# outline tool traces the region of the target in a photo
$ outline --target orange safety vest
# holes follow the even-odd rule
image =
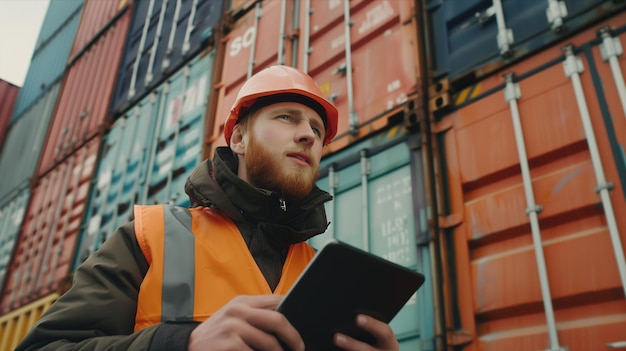
[[[237,227],[229,218],[217,211],[202,207],[188,209],[166,205],[155,205],[151,206],[134,206],[135,230],[138,243],[149,265],[148,270],[139,291],[135,325],[135,331],[165,321],[204,321],[230,300],[238,295],[285,294],[296,280],[314,255],[314,249],[306,243],[291,245],[284,263],[281,278],[274,292],[272,292],[264,276],[258,267]]]

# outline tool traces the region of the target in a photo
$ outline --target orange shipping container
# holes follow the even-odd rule
[[[42,154],[37,175],[43,175],[106,127],[110,117],[108,111],[119,63],[123,49],[132,13],[126,8],[124,14],[104,32],[89,46],[82,53],[67,71],[62,90]]]
[[[294,28],[297,24],[293,22],[295,9],[293,0],[271,1],[266,0],[258,2],[232,24],[232,30],[222,40],[223,63],[221,71],[221,78],[217,78],[214,89],[217,99],[214,105],[213,117],[206,133],[210,148],[203,151],[208,158],[216,147],[226,145],[223,136],[223,126],[226,118],[239,90],[245,81],[253,74],[269,66],[277,64],[286,64],[292,66]]]
[[[621,49],[626,43],[626,12],[511,67],[500,75],[487,78],[458,93],[451,102],[457,105],[434,125],[442,152],[443,188],[448,195],[442,209],[441,223],[445,262],[445,304],[449,346],[463,346],[466,351],[492,351],[560,350],[566,347],[571,351],[605,350],[626,341],[626,268],[623,245],[626,241],[626,166],[626,94],[624,88],[625,59]]]
[[[5,285],[0,303],[0,312],[5,313],[25,305],[53,292],[65,290],[70,267],[89,189],[97,158],[101,138],[97,136],[71,155],[40,179],[33,191],[30,204],[19,236],[15,252],[10,262]]]
[[[362,1],[345,1],[333,0],[302,2],[300,14],[301,22],[298,59],[298,65],[312,76],[338,108],[340,117],[337,136],[329,148],[329,152],[337,151],[355,140],[370,134],[387,126],[392,115],[404,117],[405,103],[419,94],[420,71],[418,29],[415,14],[419,12],[415,7],[416,2],[400,0]]]

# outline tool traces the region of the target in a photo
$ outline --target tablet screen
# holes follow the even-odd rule
[[[357,248],[336,240],[328,243],[318,252],[291,289],[285,296],[277,308],[279,312],[283,313],[300,333],[305,343],[307,351],[316,351],[341,350],[333,345],[333,334],[340,332],[371,344],[375,341],[371,335],[357,327],[355,323],[356,315],[360,313],[368,315],[387,323],[391,320],[424,282],[424,275]]]

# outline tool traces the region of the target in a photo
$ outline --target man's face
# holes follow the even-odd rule
[[[319,164],[322,154],[325,129],[321,117],[312,109],[302,104],[291,102],[284,102],[267,106],[259,110],[252,118],[245,133],[242,137],[244,148],[243,153],[237,152],[243,157],[245,166],[242,170],[240,165],[239,176],[255,186],[280,192],[287,199],[300,199],[307,195],[312,189],[319,174]]]

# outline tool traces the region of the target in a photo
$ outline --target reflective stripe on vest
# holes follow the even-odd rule
[[[148,270],[141,285],[138,298],[135,331],[163,321],[203,321],[231,299],[239,295],[272,294],[285,294],[315,254],[313,250],[306,242],[290,246],[283,269],[280,281],[273,293],[270,288],[248,249],[239,231],[231,220],[217,211],[206,208],[185,209],[166,205],[135,206],[135,232],[138,243],[149,265]]]

